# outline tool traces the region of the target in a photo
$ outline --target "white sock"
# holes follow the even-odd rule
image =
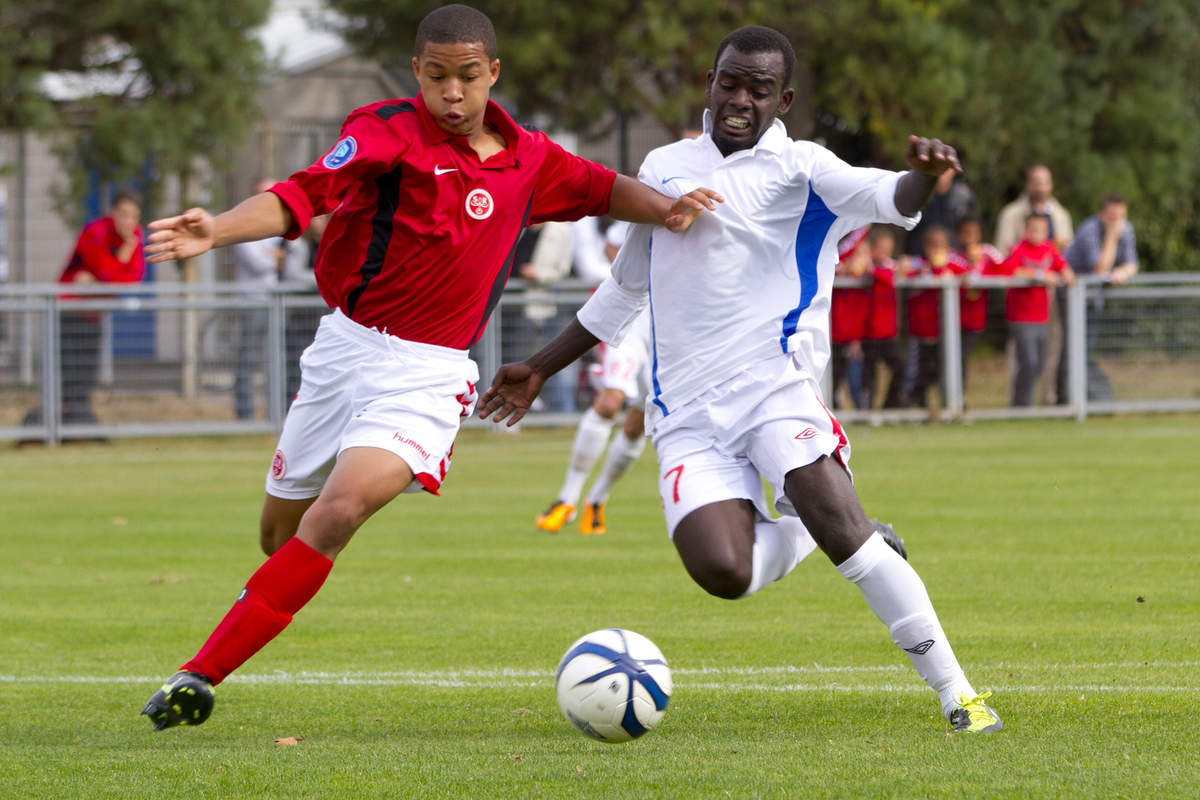
[[[627,471],[643,452],[646,440],[644,435],[631,440],[622,432],[614,437],[608,448],[608,452],[600,474],[588,493],[586,504],[606,502],[613,486]]]
[[[787,575],[817,546],[800,520],[794,517],[783,517],[775,520],[759,520],[755,525],[755,537],[751,583],[742,596],[752,595],[767,585]]]
[[[606,445],[614,420],[603,419],[593,408],[589,408],[584,414],[578,426],[564,482],[558,496],[558,500],[573,506],[577,505],[584,483]]]
[[[943,712],[947,716],[957,705],[953,697],[960,693],[972,698],[976,694],[960,667],[937,617],[923,583],[911,565],[889,547],[878,533],[874,533],[856,553],[837,567],[841,574],[859,587],[872,610],[888,628],[895,644],[904,650],[925,682],[938,693]]]

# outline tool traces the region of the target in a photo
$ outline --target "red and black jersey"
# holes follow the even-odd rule
[[[384,101],[355,110],[344,123],[340,139],[321,160],[270,188],[289,209],[295,222],[287,238],[299,236],[314,215],[333,212],[319,247],[315,270],[319,289],[325,301],[358,323],[412,341],[464,350],[478,340],[509,276],[516,244],[524,225],[551,220],[567,221],[607,213],[615,172],[568,153],[543,134],[519,127],[499,106],[489,100],[484,120],[504,137],[506,149],[482,162],[464,137],[447,133],[439,127],[419,97]]]

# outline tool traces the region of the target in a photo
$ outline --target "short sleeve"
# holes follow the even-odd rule
[[[811,183],[812,189],[835,215],[847,219],[849,224],[855,228],[870,222],[889,223],[910,230],[919,222],[921,215],[905,216],[895,206],[896,184],[905,173],[872,168],[851,166],[826,149],[806,142],[794,142],[793,147],[811,147],[811,162],[806,170],[799,170]]]
[[[401,141],[387,125],[372,112],[360,110],[352,113],[343,125],[340,138],[323,157],[307,168],[272,186],[268,190],[279,197],[293,217],[293,225],[284,237],[294,240],[307,228],[313,216],[329,213],[338,207],[346,197],[353,194],[365,181],[389,170],[403,149]]]
[[[602,216],[608,212],[610,196],[616,173],[598,164],[571,154],[540,132],[532,132],[532,136],[539,137],[543,155],[543,161],[538,176],[530,213],[530,223],[550,221],[573,221],[586,216]]]
[[[651,237],[654,229],[651,225],[633,224],[612,266],[612,275],[603,282],[576,315],[580,323],[599,339],[611,344],[619,344],[637,317],[645,307],[648,297]]]

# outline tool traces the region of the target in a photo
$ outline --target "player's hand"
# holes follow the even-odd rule
[[[939,176],[949,169],[959,173],[963,171],[957,155],[955,148],[935,138],[931,139],[910,134],[905,154],[906,161],[915,171],[934,176]]]
[[[483,394],[478,403],[478,414],[481,419],[486,419],[492,414],[492,422],[500,422],[508,418],[507,426],[513,426],[525,416],[544,383],[544,379],[525,362],[501,365],[489,389]]]
[[[665,225],[669,231],[678,233],[686,231],[697,218],[705,211],[712,211],[716,209],[716,204],[725,202],[723,196],[714,190],[703,188],[699,188],[679,197],[672,205],[667,214]]]
[[[186,259],[202,254],[213,247],[215,230],[213,218],[208,212],[201,208],[193,208],[180,215],[152,221],[148,226],[152,232],[149,237],[149,243],[145,249],[146,261],[156,263],[176,259]]]

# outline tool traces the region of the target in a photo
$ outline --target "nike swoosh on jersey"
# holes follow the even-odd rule
[[[435,166],[434,173],[436,175],[440,175],[455,171],[458,171],[458,168],[442,168],[439,166]]]
[[[681,179],[686,176],[674,176],[661,180],[662,186],[669,182],[674,180]]]

